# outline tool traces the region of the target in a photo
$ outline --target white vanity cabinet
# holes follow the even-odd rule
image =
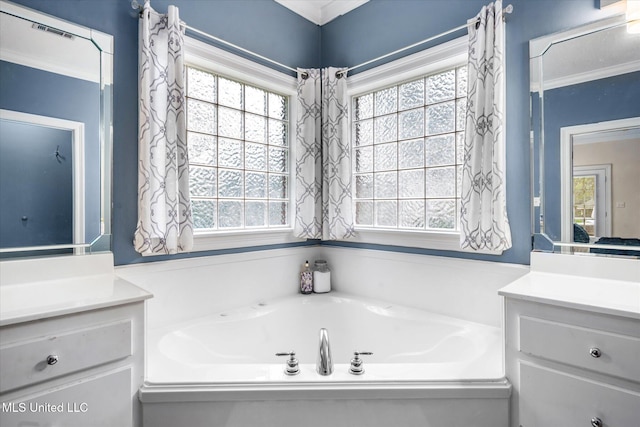
[[[141,417],[137,393],[144,379],[144,301],[152,295],[108,273],[89,276],[73,276],[51,281],[27,281],[23,283],[11,283],[11,274],[4,274],[0,294],[0,427],[30,426],[127,427],[140,425]],[[11,269],[11,265],[3,263],[3,273]]]
[[[0,369],[2,376],[0,383],[0,393],[2,404],[0,423],[3,427],[16,426],[131,426],[137,414],[137,389],[140,385],[142,376],[141,346],[143,321],[143,302],[11,325],[0,328]]]
[[[506,374],[513,387],[511,407],[511,426],[516,427],[635,427],[640,426],[640,283],[636,281],[624,281],[589,278],[569,275],[532,272],[501,290],[500,294],[505,297],[505,326]]]

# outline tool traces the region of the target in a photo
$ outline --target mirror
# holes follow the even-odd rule
[[[533,222],[534,250],[601,253],[611,255],[640,256],[640,145],[640,34],[629,32],[623,15],[530,41],[530,49]]]
[[[113,40],[111,36],[5,1],[0,2],[0,143],[0,258],[85,253],[111,250],[111,117]]]

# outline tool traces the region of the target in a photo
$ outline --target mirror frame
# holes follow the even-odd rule
[[[29,252],[29,256],[47,256],[46,251],[55,251],[69,249],[73,252],[65,255],[77,255],[100,252],[110,252],[112,247],[111,236],[112,209],[111,205],[112,157],[113,80],[113,67],[114,43],[112,35],[100,32],[24,6],[9,2],[5,0],[0,0],[0,11],[6,14],[61,30],[92,42],[99,51],[100,61],[99,145],[100,183],[100,232],[95,239],[89,242],[85,241],[80,242],[74,233],[81,228],[76,225],[76,216],[81,210],[84,226],[85,196],[81,195],[82,207],[77,203],[75,193],[73,197],[74,231],[73,243],[65,244],[0,248],[0,253],[3,259],[11,259],[13,254],[20,257],[20,253]],[[74,174],[81,169],[84,182],[84,162],[81,166],[73,165]],[[16,117],[9,112],[9,116],[3,111],[3,117]],[[24,118],[32,114],[24,112]],[[76,189],[74,184],[74,194]]]
[[[544,89],[541,84],[540,77],[542,73],[542,56],[552,45],[586,35],[627,24],[626,15],[618,15],[590,23],[571,29],[530,40],[529,44],[530,76],[530,124],[531,184],[531,221],[532,249],[553,252],[559,247],[562,252],[573,253],[576,248],[586,249],[595,248],[603,249],[603,245],[589,243],[580,243],[565,241],[553,241],[544,231],[544,226],[541,222],[541,215],[544,215],[544,182],[545,176],[544,153]],[[633,250],[634,247],[619,245],[606,245],[606,249],[621,250]],[[538,110],[536,110],[532,97],[532,93],[540,93]],[[634,72],[640,70],[640,65],[634,62],[632,68],[625,72]],[[619,120],[635,123],[638,118]],[[539,140],[539,147],[536,148],[536,133]],[[562,191],[566,193],[566,186],[563,185]],[[536,184],[540,186],[536,195]],[[562,194],[563,198],[570,197],[566,194]],[[561,150],[568,149],[561,145]],[[540,127],[536,132],[536,124]],[[536,209],[540,210],[536,216]],[[565,231],[561,230],[564,237]],[[563,211],[562,215],[567,216]],[[536,122],[535,117],[539,117]]]

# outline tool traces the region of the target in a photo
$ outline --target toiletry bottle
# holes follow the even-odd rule
[[[308,294],[312,293],[313,289],[313,274],[309,267],[308,261],[305,261],[304,266],[300,274],[300,290],[302,294]]]
[[[331,291],[331,285],[330,274],[331,274],[326,261],[322,260],[318,260],[314,262],[313,285],[313,289],[315,293],[326,293]]]

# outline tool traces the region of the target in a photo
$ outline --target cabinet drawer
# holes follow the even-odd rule
[[[534,356],[627,379],[633,381],[640,382],[640,338],[622,335],[527,317],[522,316],[520,320],[520,351]]]
[[[553,426],[574,427],[591,426],[591,419],[596,418],[601,420],[603,426],[619,427],[636,426],[640,417],[640,393],[630,391],[548,369],[521,363],[520,368],[520,427],[542,427]]]
[[[127,357],[132,354],[131,319],[120,322],[71,331],[55,335],[49,335],[25,342],[14,343],[0,348],[0,370],[2,374],[2,380],[0,384],[0,392],[4,392],[96,366]],[[49,356],[55,356],[57,362],[48,365],[47,360]]]
[[[131,369],[125,369],[79,382],[47,392],[26,396],[18,400],[2,401],[3,409],[0,413],[0,424],[4,427],[21,427],[25,426],[44,427],[56,426],[75,427],[131,427],[133,419],[133,397],[130,389],[132,377]]]

